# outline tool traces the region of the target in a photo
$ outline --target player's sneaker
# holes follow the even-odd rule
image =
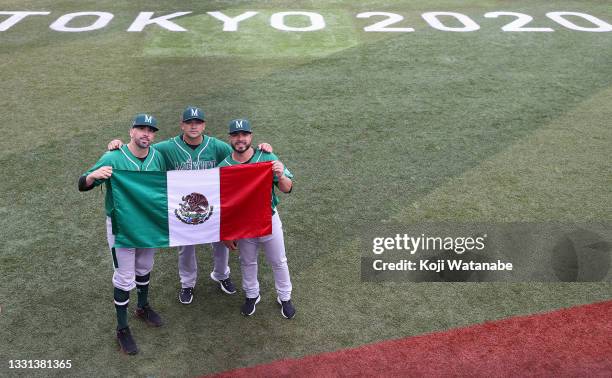
[[[245,302],[242,306],[241,308],[241,312],[243,315],[250,316],[254,314],[256,309],[256,304],[260,302],[261,297],[260,295],[256,298],[245,298]]]
[[[182,304],[186,304],[186,305],[191,303],[193,299],[193,289],[192,287],[189,287],[185,288],[181,288],[181,289],[178,296],[179,300]]]
[[[281,306],[281,313],[284,318],[288,319],[292,319],[295,315],[296,312],[291,300],[283,301],[281,301],[279,297],[277,297],[277,301]]]
[[[217,280],[214,276],[214,272],[211,272],[210,277],[213,280],[219,283],[219,286],[224,293],[231,295],[236,293],[236,289],[235,286],[228,275],[228,279],[222,280]]]
[[[147,304],[142,308],[137,308],[135,312],[135,316],[145,321],[147,325],[155,327],[159,327],[163,325],[163,322],[160,316]]]
[[[138,353],[138,349],[134,340],[131,334],[129,327],[117,330],[116,336],[120,346],[121,351],[129,355],[134,355]]]

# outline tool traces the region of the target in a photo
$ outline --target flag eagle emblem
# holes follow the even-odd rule
[[[212,216],[214,207],[209,205],[207,198],[202,194],[194,192],[181,198],[183,202],[178,209],[175,209],[175,215],[183,223],[194,225],[202,224]]]

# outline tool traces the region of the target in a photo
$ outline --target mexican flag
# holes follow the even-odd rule
[[[149,172],[114,170],[110,180],[114,207],[112,217],[115,248],[156,248],[207,243],[228,240],[257,237],[271,234],[271,207],[272,175],[271,162],[266,162],[209,169],[160,172]]]

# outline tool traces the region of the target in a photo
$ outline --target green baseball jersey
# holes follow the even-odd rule
[[[104,166],[110,166],[114,169],[120,170],[141,171],[166,171],[166,165],[162,156],[155,148],[151,147],[145,160],[143,161],[133,155],[127,145],[122,145],[119,149],[106,152],[83,176],[87,176],[94,171]],[[113,201],[112,192],[110,186],[110,180],[95,180],[93,185],[97,186],[105,183],[106,187],[105,202],[105,211],[107,216],[111,217],[113,206]]]
[[[219,167],[228,166],[239,164],[249,164],[263,162],[276,161],[280,159],[273,153],[266,153],[259,149],[256,149],[254,155],[247,161],[243,163],[238,162],[233,159],[231,154],[226,157],[219,165]],[[273,185],[272,196],[272,200],[271,202],[273,212],[280,201],[275,192]],[[294,177],[292,173],[285,166],[284,171],[284,175],[291,179]],[[275,175],[273,175],[273,182],[275,186],[278,186],[278,177]]]
[[[232,152],[231,147],[226,143],[213,137],[204,135],[202,143],[194,150],[182,140],[182,134],[156,144],[154,146],[162,155],[165,161],[168,170],[197,170],[214,168],[227,156]]]

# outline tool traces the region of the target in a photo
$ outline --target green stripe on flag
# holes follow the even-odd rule
[[[112,218],[115,232],[115,248],[150,248],[167,247],[169,243],[168,236],[167,185],[166,172],[149,172],[114,170],[111,179],[111,187],[114,205]]]

